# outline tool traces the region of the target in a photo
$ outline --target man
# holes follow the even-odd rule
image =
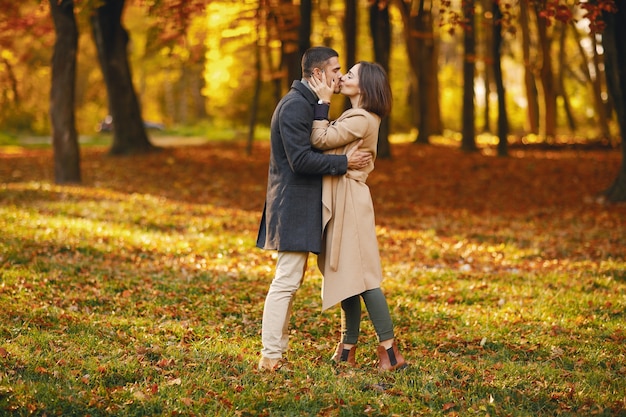
[[[309,252],[319,254],[321,250],[322,230],[322,207],[321,196],[323,175],[344,175],[348,169],[359,169],[371,162],[371,155],[357,150],[347,155],[325,155],[311,147],[310,140],[315,106],[329,106],[315,96],[308,83],[311,76],[320,79],[323,71],[329,86],[334,79],[338,91],[341,74],[337,51],[326,47],[314,47],[307,50],[302,58],[302,80],[293,82],[290,90],[278,103],[271,120],[269,173],[265,204],[256,245],[260,248],[278,251],[276,271],[265,300],[262,325],[262,349],[258,369],[265,371],[275,371],[285,364],[283,356],[288,346],[288,325],[293,298],[304,277]]]

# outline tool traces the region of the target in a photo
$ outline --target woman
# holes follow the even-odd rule
[[[367,167],[360,170],[350,170],[343,176],[325,176],[323,180],[323,248],[318,260],[319,267],[324,277],[322,289],[323,311],[341,301],[342,315],[342,340],[338,345],[333,358],[335,362],[346,362],[352,366],[356,365],[355,354],[357,341],[360,331],[361,297],[364,301],[380,342],[377,351],[380,370],[394,370],[406,367],[406,362],[398,350],[394,335],[393,325],[387,302],[381,290],[382,271],[377,243],[373,205],[369,189],[365,182],[368,175],[374,168],[380,122],[390,111],[392,99],[390,87],[385,71],[378,63],[360,62],[353,66],[348,73],[341,77],[339,83],[341,93],[349,98],[352,107],[331,124],[328,119],[329,104],[335,87],[334,81],[328,86],[323,73],[320,81],[313,76],[309,84],[320,100],[316,106],[311,141],[313,146],[332,154],[345,154],[362,139],[360,150],[370,152],[373,160]]]

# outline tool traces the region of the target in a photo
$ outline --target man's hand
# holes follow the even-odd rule
[[[358,141],[357,145],[348,151],[346,155],[348,159],[348,169],[357,170],[364,168],[370,164],[372,160],[372,155],[368,152],[364,152],[359,150],[359,148],[363,142],[362,139]]]

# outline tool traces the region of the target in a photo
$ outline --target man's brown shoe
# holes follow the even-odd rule
[[[282,358],[273,358],[261,357],[261,358],[258,364],[258,370],[263,371],[267,371],[271,372],[279,370],[287,364],[286,360]]]

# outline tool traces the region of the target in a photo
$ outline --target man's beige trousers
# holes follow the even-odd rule
[[[271,283],[265,300],[262,324],[262,342],[263,346],[261,353],[263,357],[274,359],[282,358],[288,347],[289,331],[288,329],[292,306],[295,293],[302,283],[307,266],[308,252],[278,252],[275,276]]]

